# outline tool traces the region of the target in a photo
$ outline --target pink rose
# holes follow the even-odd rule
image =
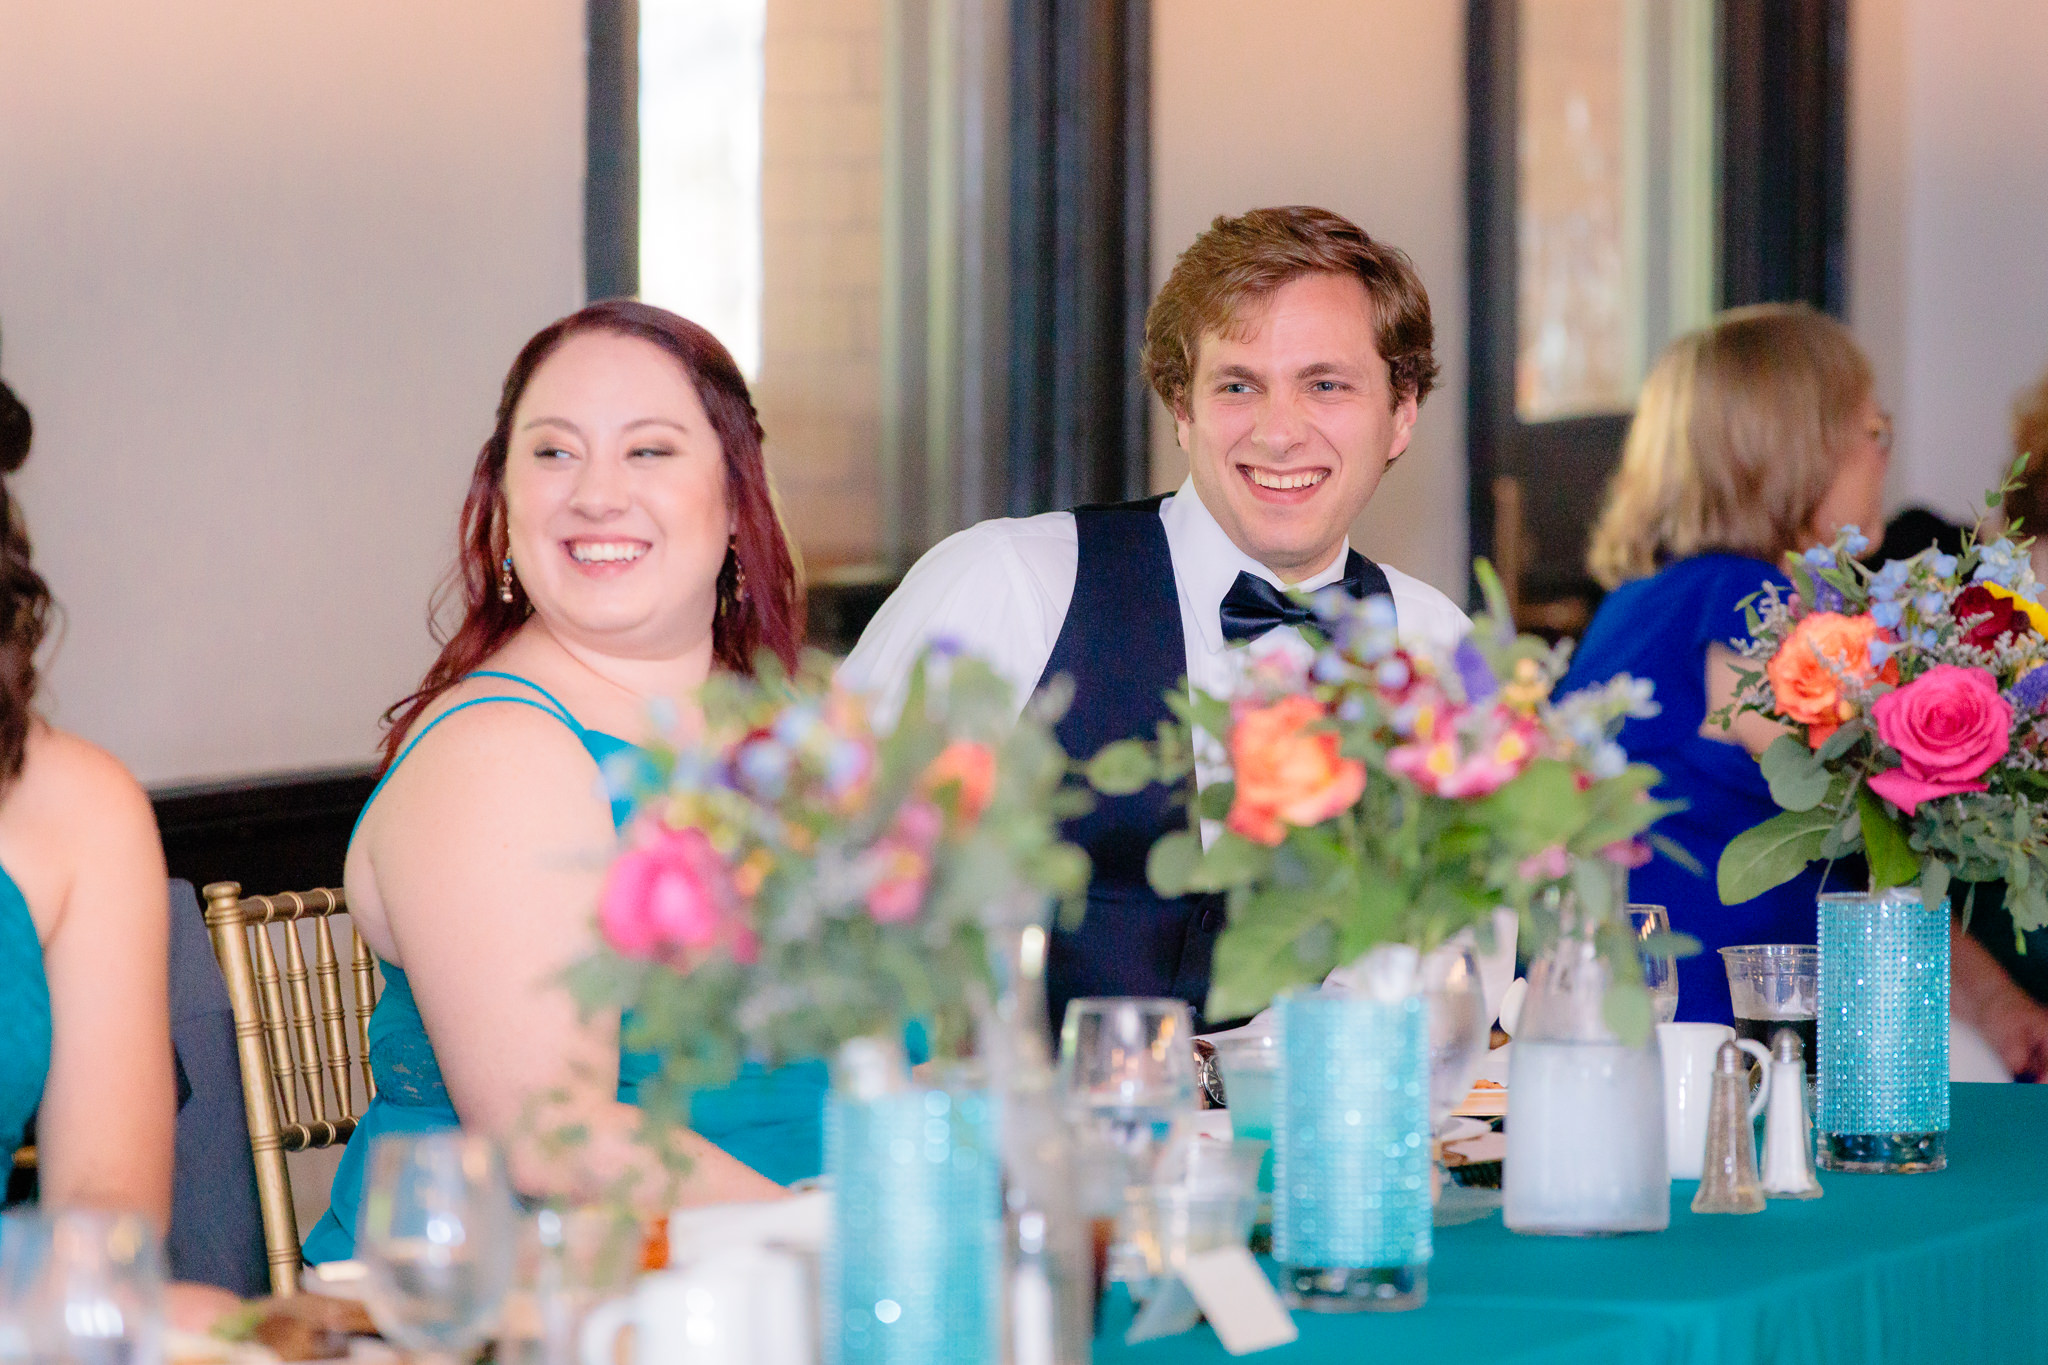
[[[600,928],[608,944],[626,956],[664,961],[684,967],[722,944],[743,964],[754,961],[758,946],[753,934],[739,919],[738,897],[727,868],[702,831],[692,828],[678,830],[650,821],[635,827],[633,845],[614,860],[599,905]]]
[[[2011,705],[2000,696],[1996,682],[1986,670],[1942,664],[1874,702],[1872,712],[1880,739],[1901,754],[1900,767],[1871,776],[1871,789],[1910,816],[1921,802],[1948,795],[1988,790],[1981,776],[2009,750],[2013,715]]]
[[[914,919],[921,910],[932,871],[932,852],[943,829],[944,815],[932,802],[919,799],[904,804],[888,832],[877,844],[871,856],[876,874],[865,899],[871,917],[879,924],[899,924]]]

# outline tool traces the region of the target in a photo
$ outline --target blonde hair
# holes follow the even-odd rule
[[[1767,304],[1734,309],[1668,345],[1645,382],[1605,504],[1592,534],[1587,563],[1592,576],[1607,588],[1651,574],[1673,560],[1714,549],[1772,561],[1801,547],[1855,434],[1855,416],[1873,388],[1869,363],[1844,325],[1802,304]]]

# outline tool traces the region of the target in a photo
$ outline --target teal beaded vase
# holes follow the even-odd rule
[[[1926,1172],[1943,1170],[1949,1117],[1950,919],[1947,904],[1928,910],[1916,888],[1898,888],[1879,893],[1827,894],[1818,898],[1819,957],[1817,1039],[1816,1159],[1821,1168],[1857,1172]]]
[[[837,1088],[826,1101],[825,1166],[834,1188],[834,1218],[821,1269],[821,1333],[828,1365],[921,1365],[940,1360],[968,1365],[998,1365],[1002,1247],[1001,1161],[994,1100],[984,1091],[908,1088],[863,1096]]]
[[[1281,1039],[1274,1111],[1274,1257],[1280,1262],[1285,1296],[1296,1307],[1327,1311],[1398,1310],[1419,1307],[1425,1301],[1432,1237],[1428,1032],[1425,1001],[1418,995],[1389,1003],[1320,990],[1285,993],[1276,1004]]]

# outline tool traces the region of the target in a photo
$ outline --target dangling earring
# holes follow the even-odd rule
[[[499,581],[499,597],[503,603],[510,604],[515,600],[512,559],[508,551],[502,560]]]
[[[717,608],[719,617],[723,617],[738,610],[748,600],[744,567],[737,554],[737,539],[735,535],[729,543],[728,558],[733,570],[733,587],[729,598],[723,591],[719,595]]]

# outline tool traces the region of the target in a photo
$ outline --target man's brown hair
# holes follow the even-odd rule
[[[1255,209],[1237,217],[1219,216],[1181,255],[1148,312],[1142,363],[1145,376],[1171,412],[1184,416],[1199,343],[1208,334],[1231,335],[1248,307],[1298,277],[1313,274],[1350,275],[1360,280],[1371,302],[1377,350],[1388,366],[1395,405],[1412,396],[1419,403],[1432,390],[1438,374],[1428,296],[1407,254],[1372,239],[1355,223],[1329,210],[1304,205]]]

